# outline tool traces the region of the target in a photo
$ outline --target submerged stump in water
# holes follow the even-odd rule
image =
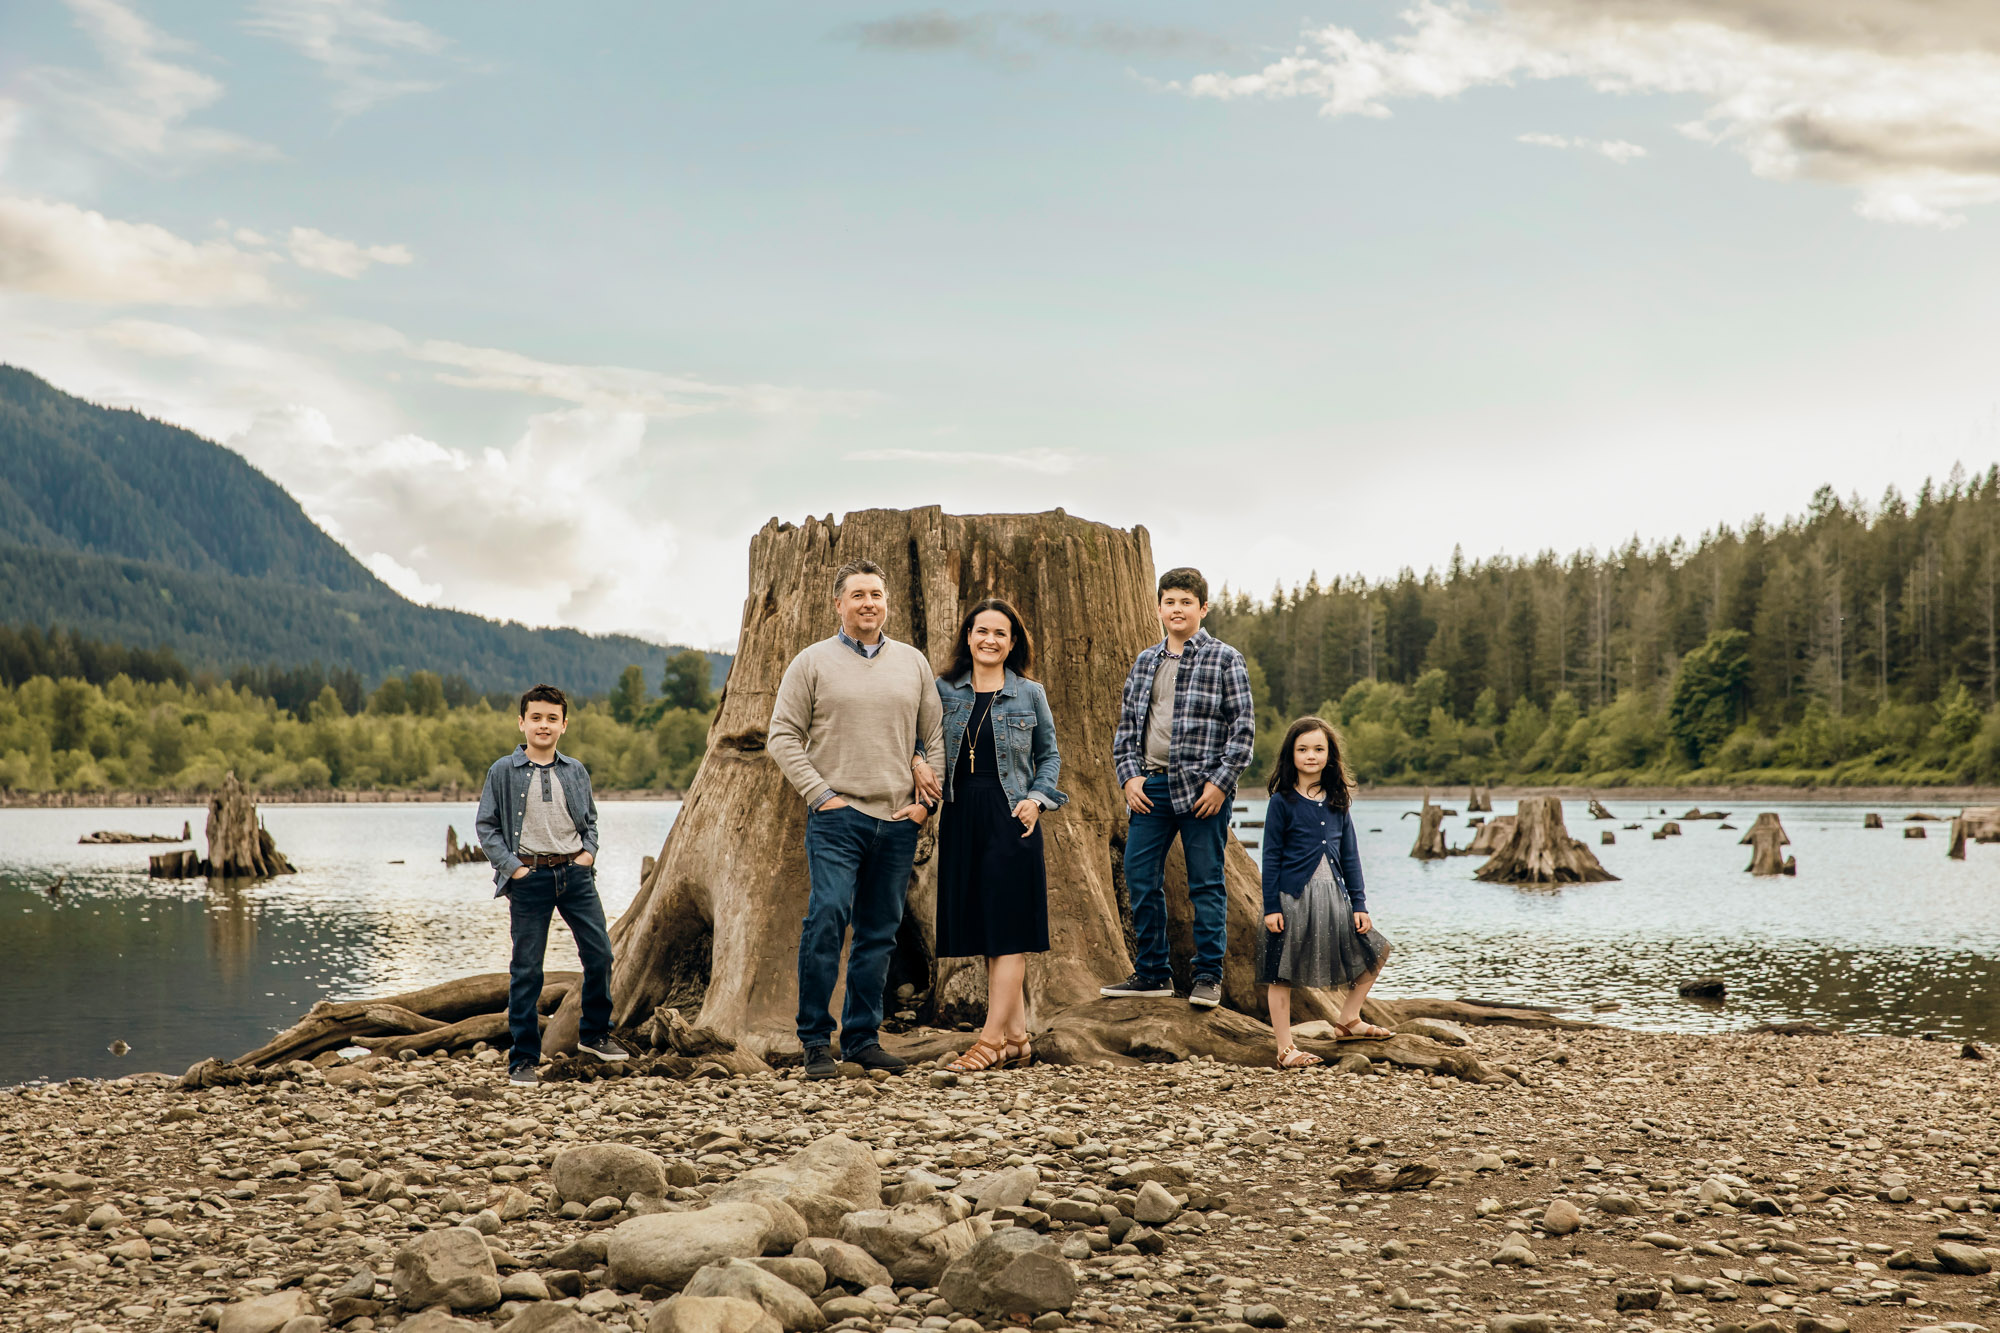
[[[1615,816],[1593,795],[1588,799],[1588,812],[1593,819],[1602,820],[1615,820]]]
[[[274,840],[258,819],[256,804],[232,771],[227,775],[223,789],[211,799],[206,829],[209,852],[205,860],[190,850],[155,855],[149,858],[149,876],[157,878],[188,878],[202,876],[222,878],[257,878],[296,873],[296,869],[276,847]]]
[[[1514,815],[1498,815],[1480,827],[1474,838],[1465,850],[1467,854],[1491,856],[1502,848],[1513,836],[1516,819]]]
[[[448,866],[475,863],[488,863],[488,858],[482,846],[476,841],[460,842],[454,826],[448,826],[445,851],[443,862]]]
[[[2000,806],[1990,807],[1968,807],[1952,820],[1948,850],[1949,859],[1965,860],[1967,842],[1989,843],[2000,842]]]
[[[1420,815],[1420,822],[1416,840],[1410,854],[1412,858],[1423,860],[1442,859],[1449,856],[1450,852],[1446,845],[1442,824],[1444,813],[1443,808],[1430,802],[1426,795]]]
[[[1517,808],[1512,836],[1475,875],[1483,882],[1519,884],[1587,883],[1617,880],[1584,844],[1567,833],[1560,797],[1523,797]]]
[[[1795,873],[1795,862],[1783,855],[1780,849],[1791,842],[1775,812],[1760,813],[1739,844],[1753,846],[1753,860],[1747,868],[1750,874],[1762,876]]]

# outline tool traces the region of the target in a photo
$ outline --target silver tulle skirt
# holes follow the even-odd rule
[[[1323,856],[1319,865],[1297,896],[1280,894],[1280,906],[1286,924],[1283,932],[1267,932],[1262,981],[1307,987],[1344,988],[1380,970],[1391,952],[1391,942],[1374,928],[1364,935],[1355,929],[1354,913],[1347,891],[1327,859]]]

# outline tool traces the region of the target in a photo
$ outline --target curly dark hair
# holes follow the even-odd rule
[[[1281,792],[1298,792],[1299,775],[1292,755],[1298,738],[1314,729],[1326,734],[1329,750],[1328,762],[1321,779],[1325,805],[1331,810],[1346,811],[1351,805],[1355,782],[1344,753],[1344,743],[1338,731],[1332,724],[1317,716],[1305,716],[1291,724],[1277,752],[1273,769],[1266,782],[1268,792],[1274,796]]]

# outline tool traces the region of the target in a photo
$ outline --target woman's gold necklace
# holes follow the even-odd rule
[[[977,746],[976,741],[979,723],[975,722],[969,733],[967,742],[969,749],[969,772],[976,772],[976,764]],[[988,696],[986,713],[984,720],[990,723],[991,712],[999,690]]]

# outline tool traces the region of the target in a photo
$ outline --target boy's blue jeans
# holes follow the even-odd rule
[[[834,1028],[829,1005],[839,970],[843,937],[852,925],[840,1035],[844,1055],[878,1041],[889,965],[903,913],[921,826],[909,820],[881,820],[847,806],[809,812],[805,840],[811,890],[799,945],[797,1034],[804,1047],[830,1046]]]
[[[511,1041],[510,1065],[532,1064],[540,1060],[541,1044],[538,1007],[544,983],[544,957],[552,915],[559,911],[575,938],[583,969],[582,1006],[579,1036],[586,1042],[607,1035],[611,1017],[610,973],[613,954],[592,867],[572,865],[532,869],[526,876],[506,882],[512,940],[508,1010]]]
[[[1137,947],[1135,970],[1146,981],[1164,981],[1171,977],[1167,910],[1163,884],[1166,855],[1176,835],[1180,836],[1186,862],[1195,949],[1193,976],[1221,980],[1225,950],[1227,904],[1224,873],[1224,852],[1230,815],[1229,803],[1209,818],[1173,813],[1167,774],[1147,775],[1144,789],[1153,806],[1152,813],[1131,812],[1124,856],[1124,875]]]

